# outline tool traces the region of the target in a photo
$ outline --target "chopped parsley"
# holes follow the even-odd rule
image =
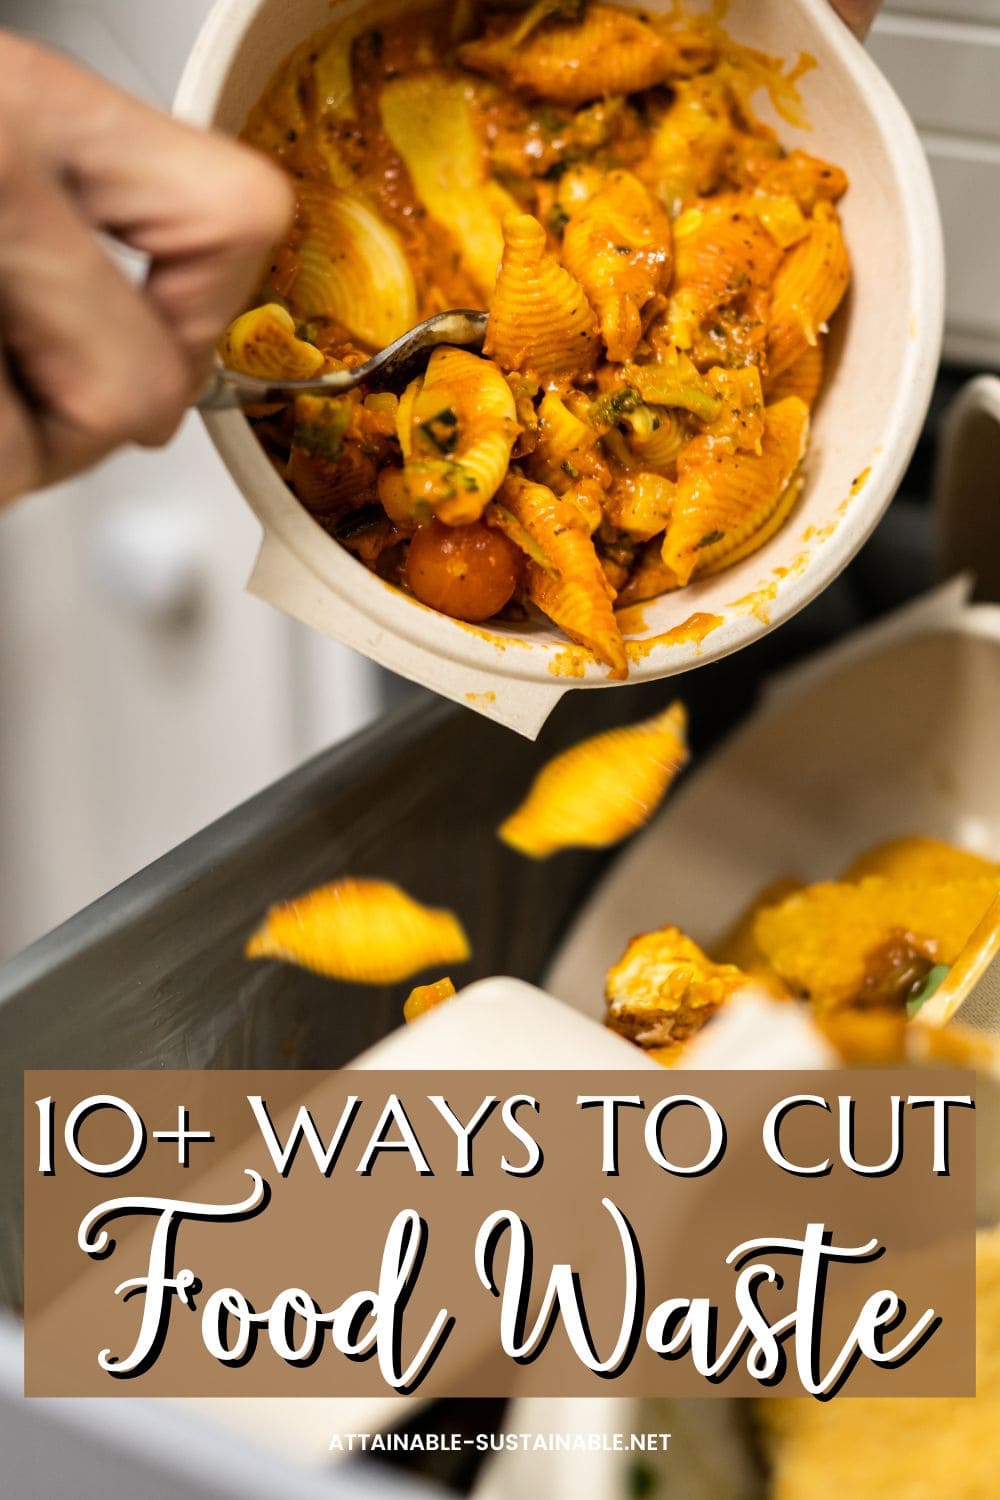
[[[431,445],[444,456],[452,453],[457,445],[459,435],[457,414],[450,406],[444,408],[434,416],[419,424],[419,430]]]

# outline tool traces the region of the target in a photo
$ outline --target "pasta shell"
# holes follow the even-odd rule
[[[396,233],[360,199],[320,184],[302,182],[297,189],[302,228],[298,246],[299,269],[288,300],[297,317],[327,319],[346,330],[351,337],[373,349],[382,348],[416,324],[419,313],[413,275]]]
[[[404,460],[403,477],[415,520],[421,521],[436,517],[448,525],[463,525],[477,520],[503,482],[518,429],[514,398],[506,380],[494,364],[464,350],[442,346],[434,350],[424,375],[411,383],[400,402],[397,423]]]
[[[394,884],[377,880],[346,878],[270,908],[263,924],[246,943],[246,957],[277,959],[344,982],[377,985],[399,982],[432,965],[464,962],[470,955],[468,939],[457,917],[449,910],[424,907]]]
[[[804,481],[801,474],[795,477],[780,497],[772,513],[763,524],[730,549],[722,547],[704,563],[700,564],[697,571],[699,577],[707,577],[727,569],[759,549],[783,527],[801,497]]]
[[[724,83],[712,73],[677,82],[673,87],[673,100],[652,133],[648,158],[641,170],[674,214],[694,199],[716,190],[723,176],[727,158],[732,148],[734,133],[731,96]]]
[[[620,363],[631,358],[642,335],[642,311],[651,298],[668,285],[672,268],[671,229],[665,213],[641,182],[628,171],[609,172],[603,187],[570,218],[564,229],[561,257],[564,266],[579,283],[597,314],[609,360]]]
[[[278,381],[285,379],[307,379],[318,373],[324,364],[324,357],[318,348],[296,336],[294,320],[286,310],[277,304],[267,304],[242,314],[228,328],[219,346],[219,354],[223,364],[228,368],[245,375]]]
[[[591,423],[575,413],[557,392],[547,391],[538,406],[539,427],[536,447],[530,457],[529,465],[531,477],[560,495],[582,477],[592,478],[603,484],[610,484],[610,472],[598,449],[598,434]]]
[[[678,588],[677,574],[662,560],[662,541],[654,538],[646,545],[617,598],[616,605],[620,609],[656,598]]]
[[[671,926],[633,938],[620,959],[606,975],[607,1025],[642,1046],[659,1047],[683,1041],[701,1029],[747,980],[741,971],[733,965],[717,964],[677,928]]]
[[[525,800],[498,829],[499,838],[530,858],[541,859],[568,847],[604,848],[620,841],[648,822],[687,759],[686,712],[681,702],[674,702],[669,708],[645,722],[605,732],[585,740],[552,759],[536,777]]]
[[[850,261],[836,211],[830,204],[820,203],[815,211],[810,234],[787,252],[773,280],[767,347],[767,367],[771,378],[779,376],[815,345],[845,294],[850,278]]]
[[[669,519],[675,492],[675,484],[656,473],[639,471],[621,476],[615,481],[605,503],[605,514],[612,525],[635,541],[646,541],[663,532]]]
[[[729,195],[705,201],[685,211],[674,224],[675,268],[675,291],[688,291],[702,319],[754,292],[763,293],[770,285],[781,257],[781,250],[751,210],[748,202],[737,195]]]
[[[720,366],[709,370],[706,379],[719,401],[719,413],[705,426],[705,433],[718,442],[726,442],[739,449],[748,449],[760,454],[765,430],[763,389],[759,369],[754,365],[747,365],[733,371]]]
[[[411,1023],[456,994],[455,986],[450,978],[446,977],[425,985],[414,987],[404,1004],[403,1011],[405,1021]]]
[[[330,27],[318,45],[312,38],[290,56],[250,115],[241,138],[280,161],[295,179],[311,178],[350,191],[356,180],[327,121],[331,117],[354,118],[351,46],[357,34],[371,24],[359,15]]]
[[[768,194],[758,189],[750,201],[750,208],[780,248],[786,249],[805,238],[810,233],[810,225],[795,198],[786,194]]]
[[[748,363],[763,364],[766,348],[770,285],[783,252],[753,212],[749,195],[729,194],[701,200],[684,211],[674,223],[675,279],[663,329],[669,344],[688,351],[700,369],[722,364],[735,369]],[[655,348],[660,348],[658,328],[650,336]]]
[[[818,203],[837,201],[848,189],[847,175],[838,167],[804,152],[796,150],[786,155],[761,161],[758,169],[750,174],[760,192],[776,196],[787,195],[793,197],[805,214],[812,214]]]
[[[430,216],[452,233],[460,249],[463,266],[479,288],[485,306],[493,290],[503,250],[502,218],[517,207],[513,197],[488,175],[488,160],[470,108],[471,91],[467,83],[449,73],[426,71],[389,81],[380,92],[379,104],[384,130],[406,166],[415,191]]]
[[[679,460],[675,502],[663,547],[663,560],[683,587],[695,573],[714,568],[721,559],[730,557],[769,520],[794,478],[806,448],[809,426],[808,408],[798,398],[792,397],[766,409],[761,455],[734,450],[706,436],[692,440],[683,451]]]
[[[654,472],[670,478],[674,478],[680,453],[690,437],[690,432],[684,421],[674,410],[655,408],[657,424],[651,432],[644,434],[633,431],[629,436],[628,445],[636,463],[642,470]]]
[[[540,223],[528,214],[510,214],[503,221],[505,247],[491,307],[484,352],[495,357],[505,371],[527,370],[544,383],[589,374],[596,363],[599,339],[597,320],[580,285],[546,249],[546,234]]]
[[[572,639],[583,645],[610,668],[609,678],[623,681],[629,674],[624,644],[613,610],[614,593],[607,581],[586,522],[571,493],[558,497],[545,486],[511,475],[500,491],[499,500],[549,560],[549,569],[543,568],[529,558],[527,569],[528,598]]]
[[[635,15],[609,5],[591,4],[579,22],[552,20],[538,25],[526,35],[525,18],[514,19],[503,32],[465,43],[457,49],[460,62],[467,67],[485,74],[526,95],[566,104],[579,104],[605,96],[634,93],[666,81],[678,54],[677,47]]]
[[[823,383],[825,354],[823,341],[819,340],[805,351],[781,374],[767,382],[767,398],[770,403],[775,403],[789,396],[796,396],[812,409],[817,399]]]

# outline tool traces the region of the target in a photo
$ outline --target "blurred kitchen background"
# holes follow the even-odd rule
[[[80,480],[31,499],[0,515],[0,959],[12,953],[262,786],[382,712],[407,690],[399,681],[243,593],[259,537],[256,523],[228,477],[196,418],[190,417],[171,446],[161,453],[127,452]],[[920,125],[941,198],[948,253],[948,328],[945,366],[926,435],[898,499],[867,551],[812,610],[823,611],[825,637],[921,586],[936,422],[948,399],[971,370],[1000,367],[1000,0],[889,0],[869,45]],[[0,24],[44,38],[150,100],[167,105],[210,0],[0,0]],[[809,639],[809,610],[792,629]]]

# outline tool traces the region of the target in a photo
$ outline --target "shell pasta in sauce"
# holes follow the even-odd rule
[[[222,354],[232,368],[277,379],[352,367],[423,318],[452,307],[489,310],[483,354],[440,347],[406,389],[299,398],[248,412],[275,466],[321,527],[383,579],[458,620],[519,622],[541,615],[621,680],[629,669],[617,609],[685,587],[744,558],[784,524],[801,491],[811,408],[822,390],[824,336],[850,282],[850,265],[836,206],[848,183],[839,168],[783,144],[752,110],[753,96],[767,93],[780,117],[800,122],[797,80],[810,60],[783,63],[735,44],[713,13],[650,13],[580,0],[541,0],[527,8],[492,10],[459,0],[455,4],[397,12],[380,22],[377,7],[335,22],[285,60],[247,122],[244,139],[276,158],[296,181],[294,227],[272,256],[255,304],[228,330]]]

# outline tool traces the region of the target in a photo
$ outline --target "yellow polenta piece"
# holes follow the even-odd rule
[[[877,845],[853,860],[840,878],[852,883],[873,875],[910,883],[935,883],[1000,874],[1000,865],[980,856],[937,839],[914,836],[893,839]]]
[[[327,977],[355,983],[378,985],[399,982],[433,965],[463,962],[470,956],[469,942],[459,920],[451,911],[423,906],[394,884],[377,880],[345,878],[270,908],[262,926],[249,939],[245,951],[248,958],[270,958],[292,963]]]
[[[763,889],[743,912],[722,940],[713,945],[713,957],[718,961],[736,966],[759,982],[761,986],[777,998],[789,998],[788,987],[776,972],[761,949],[756,936],[755,925],[758,914],[767,907],[773,906],[802,889],[801,882],[791,879],[784,879],[773,882]]]
[[[608,971],[606,983],[607,1025],[643,1047],[661,1049],[682,1040],[699,1030],[747,979],[734,965],[715,964],[695,943],[675,927],[668,926],[632,939],[620,960]]]
[[[501,839],[525,855],[540,859],[568,847],[606,847],[619,841],[648,821],[686,760],[686,710],[676,701],[664,712],[644,722],[591,737],[552,759],[538,774],[524,802],[497,830]]]
[[[767,961],[793,992],[811,998],[819,1008],[849,1003],[863,988],[871,959],[893,941],[903,940],[909,948],[938,964],[953,964],[1000,885],[1000,876],[922,885],[889,881],[881,877],[868,877],[855,884],[828,882],[814,885],[757,914],[753,933]]]

